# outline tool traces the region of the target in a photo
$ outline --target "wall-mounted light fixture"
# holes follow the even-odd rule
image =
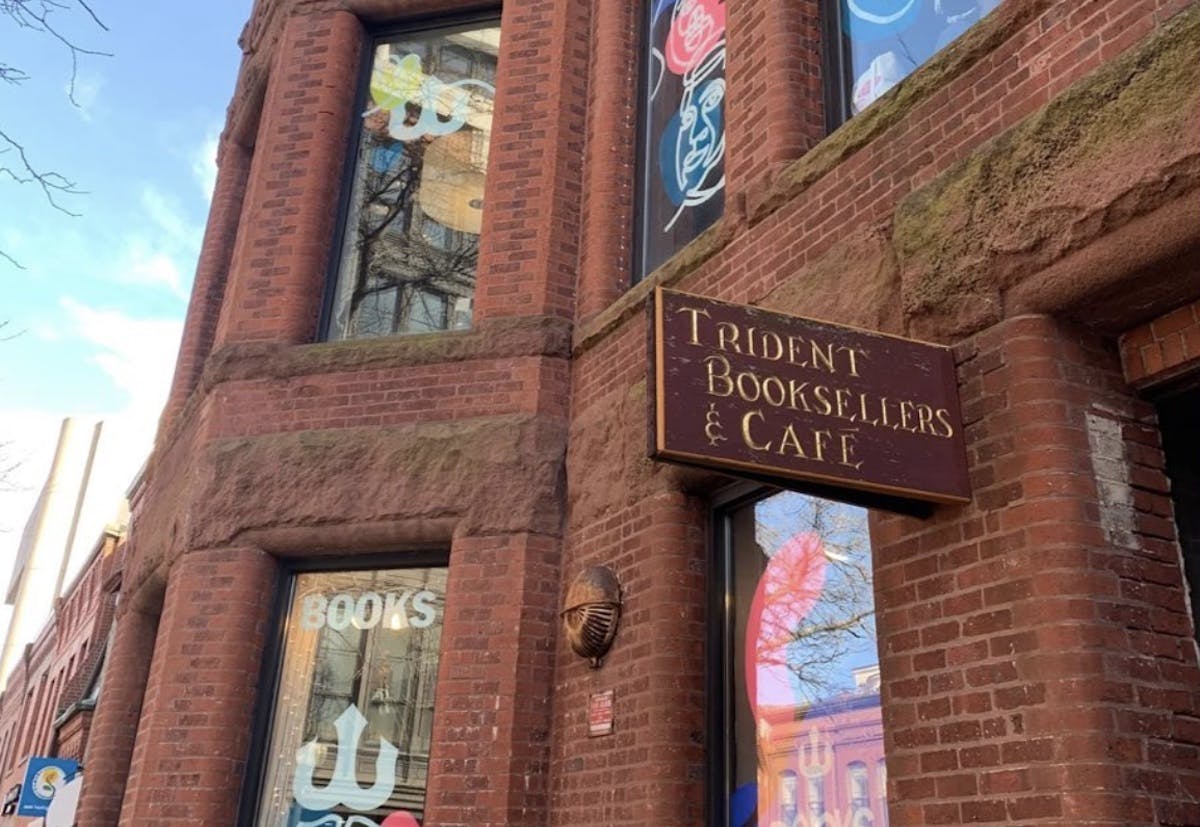
[[[593,565],[584,569],[575,579],[567,592],[564,609],[561,614],[569,642],[574,652],[590,661],[592,668],[599,668],[612,643],[618,627],[621,607],[621,589],[615,573],[607,566]]]

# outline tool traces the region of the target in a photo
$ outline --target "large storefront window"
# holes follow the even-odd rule
[[[257,815],[257,827],[417,827],[423,823],[440,637],[444,613],[445,568],[303,573],[294,578]]]
[[[637,214],[640,257],[635,274],[635,282],[653,270],[722,216],[724,202],[725,110],[725,0],[650,0],[644,3],[646,40],[642,61],[643,85],[639,137],[641,181]]]
[[[864,509],[786,492],[736,505],[720,513],[718,524],[719,549],[717,565],[724,586],[715,605],[724,607],[719,674],[724,676],[717,713],[727,741],[716,750],[722,756],[718,826],[724,827],[822,827],[833,824],[855,827],[883,827],[887,822],[877,643],[875,634],[871,552]]]
[[[827,8],[835,10],[835,62],[840,63],[840,72],[834,71],[838,92],[834,121],[838,124],[847,117],[859,113],[997,6],[1001,0],[828,0]]]
[[[410,33],[380,41],[375,47],[361,123],[350,198],[327,333],[332,340],[470,328],[494,97],[494,86],[500,31],[494,23]]]

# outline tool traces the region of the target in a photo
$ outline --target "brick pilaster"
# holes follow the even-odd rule
[[[216,334],[216,346],[233,342],[262,341],[296,344],[314,340],[330,257],[339,255],[333,244],[339,198],[364,34],[357,17],[346,11],[296,13],[288,19],[271,70],[254,155],[253,170],[231,265],[226,299]]]
[[[185,553],[171,569],[133,757],[129,770],[129,787],[121,811],[120,824],[135,827],[153,824],[161,827],[229,823],[237,808],[253,722],[253,716],[277,568],[271,556],[254,549]]]
[[[1028,821],[1049,825],[1194,823],[1200,816],[1193,794],[1200,779],[1200,682],[1153,412],[1122,384],[1115,353],[1089,335],[1042,317],[1019,317],[984,332],[957,349],[975,500],[969,507],[940,509],[930,521],[877,516],[873,525],[890,804],[893,825]]]
[[[145,686],[149,670],[159,618],[153,607],[130,607],[118,614],[113,642],[106,659],[102,692],[93,718],[85,755],[85,781],[77,812],[77,823],[97,827],[115,827],[120,816],[122,800],[127,784]]]

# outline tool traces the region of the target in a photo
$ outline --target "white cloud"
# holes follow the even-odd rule
[[[69,316],[75,333],[93,346],[93,355],[88,359],[106,373],[116,386],[128,394],[130,402],[120,415],[146,423],[154,424],[165,399],[172,373],[182,330],[182,320],[136,318],[118,310],[92,308],[69,297],[62,297],[59,302]]]
[[[154,287],[159,286],[167,288],[179,297],[186,297],[180,268],[172,256],[161,250],[153,249],[149,240],[142,235],[133,235],[125,239],[123,248],[119,256],[114,278],[121,283]]]
[[[110,277],[117,283],[140,286],[166,288],[179,298],[187,299],[191,276],[202,244],[202,226],[189,221],[176,200],[150,184],[142,188],[140,205],[144,220],[143,225],[126,233],[118,244],[118,253]]]
[[[220,136],[220,126],[214,126],[207,131],[204,139],[192,154],[191,163],[191,171],[204,197],[206,203],[210,201],[214,190],[218,171],[217,164],[217,154]]]
[[[97,74],[78,72],[72,81],[67,83],[64,91],[73,99],[78,114],[86,122],[90,122],[98,111],[98,105],[100,92],[105,82],[105,78]]]
[[[202,238],[202,226],[190,222],[184,217],[176,200],[153,186],[148,185],[143,188],[141,198],[141,206],[148,219],[166,235],[167,239],[175,245],[189,251],[198,252]]]
[[[66,414],[104,422],[102,440],[80,525],[77,545],[95,543],[104,525],[115,517],[117,503],[148,456],[168,391],[182,329],[182,320],[136,317],[119,310],[92,307],[65,295],[58,301],[69,320],[57,331],[59,339],[80,338],[90,347],[87,361],[106,375],[127,396],[124,403],[103,411],[94,407],[67,411],[43,409],[0,409],[0,467],[16,466],[0,480],[0,589],[6,586],[23,528],[49,470],[62,420]],[[0,634],[7,619],[0,613]]]
[[[56,342],[61,340],[61,334],[58,328],[52,324],[44,321],[37,321],[29,327],[30,333],[45,342]]]

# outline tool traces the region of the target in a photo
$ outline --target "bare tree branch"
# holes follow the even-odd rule
[[[0,156],[15,151],[20,163],[16,168],[10,165],[0,166],[0,175],[5,175],[17,183],[35,183],[39,185],[48,201],[54,208],[65,214],[76,217],[80,214],[63,207],[55,198],[55,194],[86,194],[74,182],[57,172],[39,170],[31,163],[23,146],[0,129]]]
[[[107,52],[81,45],[60,26],[63,16],[80,9],[95,26],[104,31],[109,30],[86,0],[0,0],[0,20],[7,19],[18,28],[49,37],[65,47],[70,57],[71,72],[67,88],[67,97],[75,107],[80,107],[75,95],[80,56],[112,56]],[[80,214],[66,207],[60,199],[64,196],[86,194],[72,179],[59,172],[37,165],[30,157],[25,145],[16,137],[16,133],[0,125],[0,179],[6,179],[14,183],[35,185],[53,208],[66,215],[75,216]],[[31,78],[25,69],[0,61],[0,81],[13,85],[21,84]],[[0,258],[19,269],[25,268],[10,254],[0,248]]]
[[[79,106],[74,96],[78,70],[78,60],[81,55],[102,56],[111,56],[111,53],[83,47],[62,33],[50,17],[56,12],[68,12],[76,5],[83,10],[97,26],[106,31],[107,27],[84,0],[77,0],[73,3],[63,2],[59,0],[0,0],[0,13],[9,17],[19,27],[48,35],[67,48],[70,54],[72,70],[68,88],[68,97],[74,105]]]

